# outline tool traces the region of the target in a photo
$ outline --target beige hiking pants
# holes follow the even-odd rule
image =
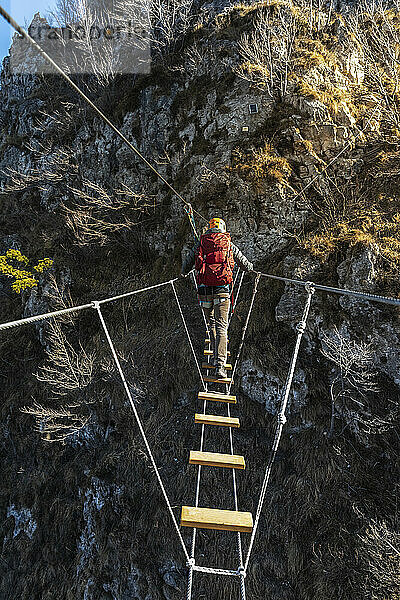
[[[202,307],[210,330],[211,338],[211,347],[214,352],[214,356],[217,360],[217,368],[225,365],[227,361],[227,333],[230,304],[230,298],[226,298],[221,302],[215,303],[209,308]]]

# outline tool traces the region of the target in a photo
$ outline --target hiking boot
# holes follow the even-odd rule
[[[227,378],[227,372],[224,366],[217,366],[216,374],[216,378],[221,379],[223,379]]]

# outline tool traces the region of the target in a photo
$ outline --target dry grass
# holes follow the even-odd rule
[[[287,159],[278,155],[276,151],[270,143],[266,142],[262,148],[253,148],[247,152],[237,149],[232,152],[232,166],[226,167],[229,172],[236,173],[244,180],[252,183],[257,189],[261,190],[265,185],[275,183],[286,184],[291,174],[291,168]]]

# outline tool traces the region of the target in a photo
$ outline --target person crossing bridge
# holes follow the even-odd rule
[[[231,289],[233,270],[236,260],[241,269],[245,271],[253,271],[253,265],[232,242],[230,234],[226,230],[226,224],[222,219],[214,217],[210,220],[208,229],[203,233],[194,248],[192,248],[184,259],[182,265],[181,276],[187,275],[194,266],[196,271],[198,299],[209,327],[213,352],[213,363],[216,367],[216,377],[221,379],[227,376],[225,366],[227,358],[227,334],[230,304]]]

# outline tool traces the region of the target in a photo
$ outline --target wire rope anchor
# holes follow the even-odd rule
[[[237,570],[237,575],[241,577],[246,578],[247,574],[246,570],[244,566],[240,566]]]
[[[285,414],[283,413],[279,413],[277,416],[277,420],[279,425],[285,425],[287,421],[287,418]]]
[[[195,565],[195,558],[191,557],[193,558],[190,558],[190,559],[186,561],[186,566],[192,570]]]

